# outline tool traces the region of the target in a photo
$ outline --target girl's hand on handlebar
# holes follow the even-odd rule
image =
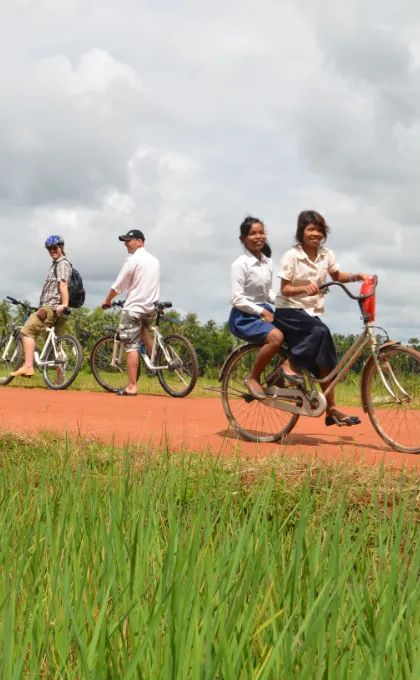
[[[262,321],[263,320],[267,322],[272,323],[274,322],[274,317],[273,313],[268,310],[264,308],[261,314]]]
[[[316,295],[319,293],[319,288],[317,284],[315,283],[311,283],[304,287],[304,290],[306,294],[311,296]]]
[[[364,281],[368,279],[370,277],[375,275],[364,273],[360,273],[358,274],[359,280]]]

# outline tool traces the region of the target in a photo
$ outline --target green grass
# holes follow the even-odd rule
[[[336,387],[336,400],[339,405],[357,406],[361,406],[360,391],[360,376],[353,374],[348,374],[345,378],[343,382]],[[200,377],[197,382],[196,386],[191,394],[194,397],[207,397],[220,399],[220,395],[221,383],[216,379],[204,377]],[[75,381],[68,389],[78,391],[85,391],[106,392],[97,383],[89,369],[86,368],[81,370]],[[150,378],[142,373],[138,382],[138,391],[142,394],[166,395],[157,378]],[[30,379],[20,378],[15,379],[8,385],[12,387],[43,388],[48,389],[40,372],[37,369],[34,377]]]
[[[75,381],[68,389],[75,391],[85,391],[106,392],[96,381],[92,374],[88,369],[83,369],[78,375]],[[141,374],[138,383],[138,391],[142,394],[166,395],[157,378],[150,378],[145,375]],[[205,387],[218,387],[220,390],[220,384],[217,379],[199,378],[192,395],[202,397],[215,396],[220,398],[220,393],[206,390]],[[29,379],[21,378],[14,379],[9,385],[9,387],[42,388],[48,389],[46,386],[41,373],[37,369],[34,377]]]
[[[331,465],[282,457],[266,461],[217,460],[207,455],[181,455],[141,448],[122,451],[82,439],[71,442],[47,434],[39,440],[3,434],[0,440],[1,543],[0,548],[0,678],[30,678],[261,679],[420,678],[420,564],[418,484],[417,475],[354,466],[351,462]]]

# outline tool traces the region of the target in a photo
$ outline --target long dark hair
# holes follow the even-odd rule
[[[306,210],[301,212],[298,218],[297,225],[297,229],[295,237],[297,244],[303,245],[303,234],[306,227],[310,224],[317,226],[324,236],[324,241],[326,240],[329,233],[330,229],[325,220],[324,217],[317,212],[312,210]]]
[[[257,223],[261,224],[264,228],[264,223],[259,219],[251,216],[247,216],[241,224],[240,227],[240,240],[244,245],[244,238],[249,235],[249,233],[253,225]],[[261,251],[265,256],[270,258],[272,253],[271,247],[269,245],[267,241],[266,241]]]

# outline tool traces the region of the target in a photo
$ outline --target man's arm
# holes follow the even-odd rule
[[[109,308],[114,297],[115,298],[120,293],[115,290],[116,289],[111,288],[107,296],[104,301],[101,305],[102,308],[105,309]]]
[[[60,316],[63,314],[65,308],[68,307],[69,299],[68,281],[71,275],[71,267],[67,261],[62,261],[57,268],[57,276],[60,280],[58,286],[61,300],[61,304],[57,306],[55,310],[57,315]]]
[[[101,306],[105,309],[110,307],[112,302],[113,298],[122,293],[127,287],[132,275],[132,265],[130,259],[131,258],[127,258],[116,280],[113,284],[107,296]]]
[[[59,288],[60,295],[61,299],[61,303],[63,307],[67,307],[69,302],[69,294],[68,285],[67,281],[60,281]]]

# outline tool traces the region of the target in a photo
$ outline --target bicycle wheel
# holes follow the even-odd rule
[[[14,378],[9,374],[13,371],[17,370],[21,365],[23,361],[23,347],[21,337],[12,337],[11,341],[9,335],[0,342],[0,385],[8,385]]]
[[[244,380],[248,377],[260,349],[260,345],[250,344],[242,347],[225,366],[222,378],[222,402],[225,413],[229,421],[237,433],[244,438],[253,442],[274,442],[283,439],[294,427],[299,419],[299,415],[286,412],[266,405],[261,401],[252,397],[244,384]],[[267,386],[267,382],[281,386],[278,382],[273,383],[276,373],[276,368],[283,362],[277,354],[266,368],[261,379],[261,384],[263,388]]]
[[[198,376],[198,361],[194,348],[188,339],[181,335],[176,334],[172,334],[163,338],[163,342],[165,350],[169,357],[169,362],[161,347],[159,345],[155,361],[157,366],[168,365],[166,369],[157,370],[157,376],[162,387],[171,397],[180,398],[187,396],[192,391],[196,384]]]
[[[380,351],[378,356],[379,364],[386,382],[395,396],[391,394],[386,387],[374,360],[370,358],[365,367],[362,378],[362,393],[363,405],[375,429],[384,441],[396,450],[405,453],[420,453],[420,354],[412,348],[401,346],[387,347]]]
[[[82,348],[79,342],[75,337],[68,335],[62,335],[56,339],[57,359],[55,356],[54,349],[51,345],[45,361],[55,363],[48,365],[42,367],[44,379],[48,387],[54,390],[62,390],[67,388],[76,378],[82,364],[83,355]]]
[[[108,391],[114,393],[126,387],[128,382],[126,359],[123,344],[112,335],[99,338],[93,348],[90,357],[90,364],[92,372],[99,385]],[[140,373],[140,361],[137,377],[138,380]]]

